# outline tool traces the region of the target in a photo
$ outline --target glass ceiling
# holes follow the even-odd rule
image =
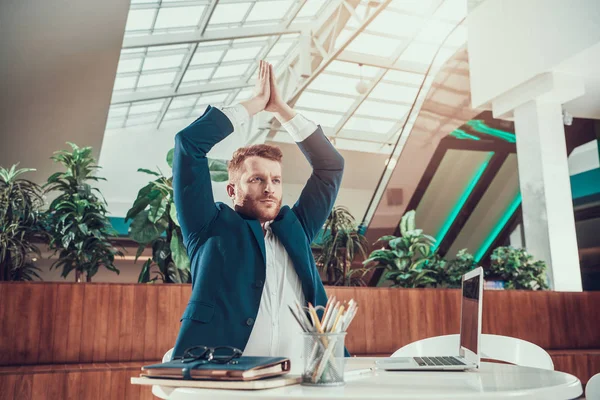
[[[430,77],[466,40],[466,28],[461,24],[466,14],[466,2],[462,0],[364,0],[358,1],[322,0],[132,0],[107,122],[107,130],[126,130],[131,127],[145,126],[156,130],[171,121],[190,122],[203,112],[207,105],[224,106],[246,99],[251,95],[258,60],[265,59],[273,64],[285,97],[293,100],[295,108],[320,125],[338,148],[390,154],[430,66]],[[290,141],[280,129],[269,125],[254,128],[269,131],[268,141]]]

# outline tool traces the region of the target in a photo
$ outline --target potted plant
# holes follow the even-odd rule
[[[440,258],[433,249],[436,239],[423,233],[422,229],[416,229],[415,222],[415,211],[411,210],[402,217],[400,224],[401,237],[391,235],[383,236],[377,240],[386,242],[388,247],[373,251],[363,263],[367,266],[377,262],[376,268],[385,268],[386,272],[383,275],[378,285],[386,281],[391,281],[392,287],[406,287],[411,288],[436,286],[437,282],[436,275],[436,265],[440,262]]]
[[[87,282],[91,282],[92,278],[102,266],[118,274],[119,271],[114,264],[115,257],[124,255],[111,244],[108,236],[117,236],[106,214],[106,202],[97,188],[93,187],[90,183],[105,179],[93,175],[94,171],[99,168],[91,154],[91,147],[80,148],[75,144],[68,142],[72,151],[61,150],[55,153],[52,159],[67,168],[64,172],[58,172],[49,177],[45,187],[47,192],[58,192],[58,195],[50,205],[47,212],[50,237],[50,249],[59,254],[58,260],[52,264],[51,268],[62,268],[61,276],[66,278],[71,271],[75,271],[75,282],[82,282],[84,273]]]
[[[44,240],[48,237],[42,226],[43,216],[41,209],[44,203],[42,195],[43,191],[41,187],[32,181],[23,178],[20,176],[35,169],[16,169],[17,165],[13,165],[10,169],[0,168],[0,281],[29,281],[41,278],[37,272],[41,270],[34,264],[36,257],[41,257],[40,251],[34,243],[35,240]]]
[[[524,249],[517,249],[509,246],[507,247],[499,247],[494,250],[490,258],[490,266],[486,271],[486,277],[491,280],[498,280],[503,281],[503,285],[505,289],[540,290],[548,288],[545,275],[546,269],[546,262],[539,260],[534,260],[533,256]]]
[[[466,273],[474,269],[477,265],[474,259],[474,256],[467,251],[467,249],[463,249],[459,251],[454,259],[448,261],[444,260],[439,260],[439,262],[435,264],[435,271],[437,284],[436,286],[444,288],[460,288],[462,284],[462,276]]]
[[[352,262],[359,253],[365,259],[368,249],[368,243],[366,239],[357,229],[357,225],[354,218],[348,209],[343,206],[336,206],[332,210],[323,227],[322,243],[312,245],[313,250],[316,254],[315,261],[327,278],[327,284],[337,286],[367,286],[363,279],[368,272],[370,268],[351,268]]]
[[[155,282],[159,280],[165,283],[187,283],[191,282],[190,263],[183,242],[183,237],[179,224],[173,198],[172,176],[167,177],[160,170],[156,172],[148,169],[141,168],[137,170],[155,177],[155,179],[139,190],[137,197],[126,216],[125,221],[132,220],[129,230],[130,237],[140,244],[135,258],[136,262],[146,247],[151,246],[153,255],[145,261],[138,278],[139,283]],[[211,179],[216,182],[222,182],[228,180],[227,164],[221,161],[209,159],[209,167]],[[167,153],[167,164],[172,168],[174,148]]]

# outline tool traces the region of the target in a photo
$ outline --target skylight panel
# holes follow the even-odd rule
[[[191,107],[183,109],[171,109],[171,108],[165,113],[164,120],[171,120],[185,118],[189,117],[192,112],[193,111]]]
[[[364,65],[362,67],[355,63],[345,62],[334,60],[326,69],[326,71],[332,73],[337,73],[335,72],[346,74],[353,75],[360,79],[361,72],[364,79],[374,78],[381,70],[380,68]]]
[[[253,46],[255,47],[250,47],[236,48],[228,50],[223,60],[223,62],[243,60],[255,60],[263,48],[263,46]]]
[[[218,67],[213,77],[214,79],[223,78],[230,78],[228,77],[242,78],[248,69],[250,65],[249,63],[247,64],[236,65],[222,66]]]
[[[362,32],[351,42],[347,48],[347,50],[384,57],[390,57],[403,42],[401,39],[397,39],[375,35],[364,32]]]
[[[421,32],[417,36],[415,40],[421,42],[438,44],[443,42],[447,35],[451,32],[455,25],[450,23],[445,22],[441,22],[433,20],[429,20]]]
[[[405,38],[411,38],[422,26],[424,21],[422,17],[403,14],[387,10],[383,10],[369,25],[367,28],[368,30],[397,36]]]
[[[144,30],[149,30],[152,28],[152,24],[154,20],[154,17],[157,11],[156,9],[130,9],[127,20],[125,31],[128,32]]]
[[[161,108],[164,102],[164,98],[160,100],[156,100],[147,102],[136,102],[132,103],[129,111],[129,115],[144,114],[160,111]]]
[[[404,83],[412,85],[421,85],[423,79],[423,75],[408,72],[404,71],[393,70],[389,70],[385,75],[383,79],[385,81],[391,81],[399,83]]]
[[[220,62],[222,56],[224,52],[223,50],[212,51],[208,51],[199,48],[194,55],[191,61],[190,65],[214,64]]]
[[[354,96],[357,94],[355,87],[359,80],[358,78],[354,79],[349,78],[326,73],[320,73],[309,86],[309,89],[312,89],[337,93],[348,94]]]
[[[158,14],[154,28],[155,29],[165,29],[183,27],[190,27],[197,26],[199,22],[205,7],[203,6],[193,6],[189,7],[161,7]]]
[[[198,69],[198,68],[194,69],[190,68],[185,72],[182,82],[201,81],[209,80],[214,69],[215,68],[210,68],[202,68]]]
[[[392,118],[400,120],[403,119],[410,108],[409,106],[396,104],[387,102],[381,102],[365,100],[359,107],[356,112],[356,114],[367,116],[386,118]]]
[[[382,134],[386,134],[395,126],[395,122],[376,119],[365,118],[354,116],[347,121],[343,128],[351,130],[364,131],[364,132]]]
[[[180,67],[184,57],[183,53],[180,55],[158,56],[159,57],[146,56],[143,67],[143,71]]]
[[[298,107],[296,108],[307,118],[315,123],[324,127],[332,128],[342,119],[341,115],[332,114],[328,113],[302,109]]]
[[[418,91],[418,88],[413,87],[409,87],[381,82],[380,81],[368,97],[371,99],[375,99],[392,101],[396,102],[411,103],[413,102]]]
[[[130,72],[136,72],[140,70],[140,69],[142,58],[126,59],[121,58],[119,61],[117,69],[117,74],[125,73]]]
[[[411,62],[415,62],[423,64],[430,64],[438,48],[438,45],[415,43],[413,42],[406,48],[400,57],[398,61],[399,64],[406,61]]]
[[[450,21],[457,22],[461,20],[466,17],[467,13],[467,2],[463,0],[445,0],[442,4],[434,14],[434,18],[439,19]]]
[[[115,80],[115,82],[113,90],[115,91],[119,91],[130,90],[134,88],[137,80],[137,77],[133,76],[129,76],[123,77],[117,76]]]
[[[155,123],[157,121],[158,117],[158,113],[154,113],[152,114],[148,114],[132,116],[129,116],[125,122],[125,127],[140,125]]]
[[[256,2],[246,21],[255,21],[268,20],[273,22],[271,23],[276,23],[283,19],[286,15],[293,3],[291,0],[283,1],[261,1]]]
[[[321,0],[307,0],[306,2],[295,18],[314,18],[326,3]]]
[[[137,87],[140,88],[147,87],[160,86],[171,85],[173,82],[177,72],[163,72],[165,73],[160,73],[144,74],[140,75],[140,79],[139,79]]]
[[[324,111],[345,112],[351,107],[355,100],[354,98],[337,96],[333,94],[329,95],[307,91],[304,91],[295,105],[298,107],[303,107],[321,109]]]
[[[248,11],[252,3],[241,3],[229,4],[219,3],[216,8],[210,20],[209,26],[213,25],[218,24],[241,23],[243,19]]]
[[[197,95],[191,95],[187,96],[181,96],[173,98],[173,99],[170,104],[169,109],[171,109],[189,108],[194,106],[199,98],[199,96]]]

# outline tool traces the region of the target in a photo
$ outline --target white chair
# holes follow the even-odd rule
[[[168,399],[175,388],[163,386],[153,385],[152,388],[152,393],[157,397],[163,399]],[[171,361],[172,355],[174,348],[170,348],[164,355],[162,359],[163,364],[165,362]]]
[[[600,400],[600,373],[593,375],[587,383],[585,391],[585,398],[588,400]]]
[[[488,334],[482,334],[481,353],[481,357],[510,363],[518,365],[545,369],[554,370],[554,365],[551,357],[544,349],[530,342],[516,338],[504,336]],[[414,342],[402,347],[392,354],[392,357],[437,356],[454,356],[458,354],[459,344],[459,334],[454,334],[427,338]]]

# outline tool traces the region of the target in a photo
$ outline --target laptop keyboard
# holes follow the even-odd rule
[[[419,366],[440,366],[449,365],[447,366],[456,365],[467,365],[455,357],[412,357],[417,362]]]

